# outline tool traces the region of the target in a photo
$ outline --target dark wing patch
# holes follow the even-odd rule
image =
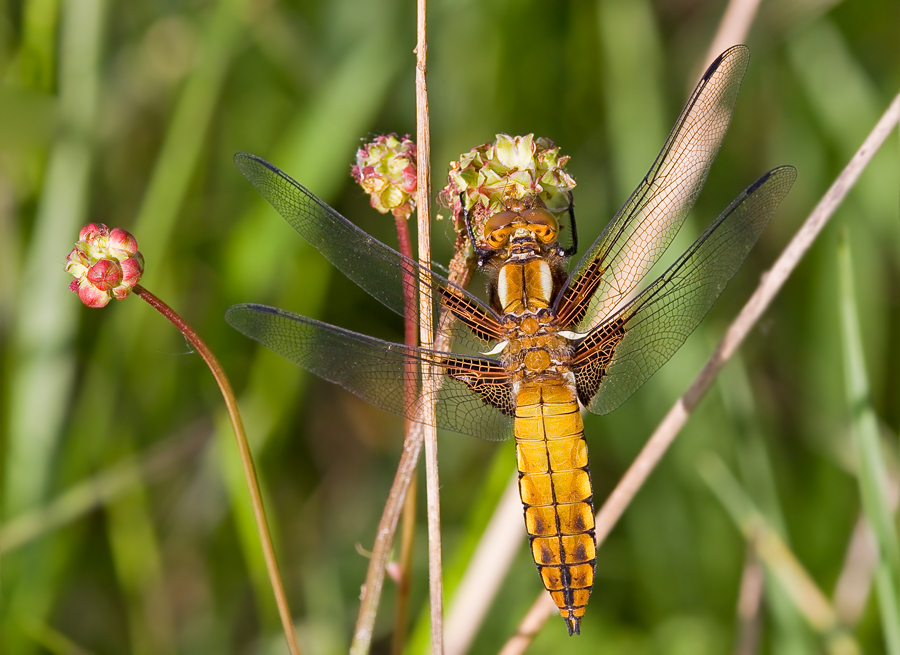
[[[486,311],[484,304],[472,302],[470,298],[456,293],[443,287],[438,287],[438,291],[442,305],[448,309],[454,317],[464,325],[479,339],[486,343],[504,338],[504,332],[492,312]]]
[[[583,405],[588,406],[603,382],[617,346],[625,334],[624,320],[620,318],[603,324],[577,343],[570,365],[576,381],[576,387],[579,399]]]
[[[556,324],[561,328],[566,328],[579,324],[584,318],[588,310],[590,301],[596,292],[602,280],[603,272],[603,262],[599,259],[594,259],[590,264],[576,279],[572,280],[564,291],[564,295],[557,315]]]
[[[457,356],[451,356],[441,359],[440,365],[448,376],[465,384],[480,397],[487,404],[496,408],[506,416],[513,417],[515,413],[515,407],[508,373],[497,361],[483,358],[476,358]]]

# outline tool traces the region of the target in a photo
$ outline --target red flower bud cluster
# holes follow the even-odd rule
[[[70,285],[71,290],[78,293],[80,299],[85,305],[95,308],[104,307],[112,298],[121,299],[126,298],[139,281],[144,269],[144,258],[137,249],[138,245],[134,236],[120,228],[108,229],[106,225],[90,223],[84,226],[79,233],[79,240],[67,258],[66,271],[76,278]]]

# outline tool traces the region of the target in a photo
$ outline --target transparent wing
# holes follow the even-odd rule
[[[796,169],[788,166],[772,170],[746,189],[666,272],[608,321],[596,328],[578,343],[572,362],[580,398],[590,411],[600,414],[612,411],[627,399],[661,366],[677,351],[707,312],[742,263],[796,178]]]
[[[557,300],[556,308],[560,326],[576,325],[581,333],[596,326],[622,303],[669,245],[695,202],[729,125],[741,82],[749,60],[749,49],[740,45],[728,49],[709,66],[681,113],[658,156],[644,179],[573,270],[567,287]]]
[[[463,311],[466,324],[475,332],[476,337],[457,327],[452,336],[457,343],[465,343],[477,351],[487,350],[491,341],[498,337],[499,324],[496,314],[481,301],[438,274],[426,269],[363,231],[278,168],[258,157],[245,153],[238,153],[234,158],[236,166],[243,174],[296,231],[351,280],[375,298],[402,316],[404,312],[404,293],[408,293],[414,308],[418,308],[418,287],[410,281],[420,278],[432,287],[436,326],[440,305],[450,303]]]
[[[424,400],[419,369],[422,361],[432,362],[441,372],[441,387],[436,393],[436,423],[439,427],[489,440],[505,439],[512,435],[512,419],[482,398],[487,398],[510,411],[508,374],[495,359],[416,349],[353,332],[272,307],[252,304],[233,305],[226,313],[226,319],[232,327],[310,372],[339,385],[372,404],[415,421],[420,421],[420,407]]]

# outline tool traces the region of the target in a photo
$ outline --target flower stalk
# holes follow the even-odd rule
[[[139,284],[144,267],[144,258],[138,250],[135,237],[121,228],[108,229],[105,225],[91,223],[81,229],[78,242],[67,258],[66,271],[75,277],[70,287],[84,304],[93,308],[103,308],[113,299],[121,300],[133,293],[149,304],[173,324],[184,336],[204,360],[214,377],[225,402],[233,429],[270,580],[287,642],[292,655],[300,655],[289,607],[280,576],[253,460],[234,392],[227,375],[215,356],[198,334],[167,304]]]
[[[393,134],[376,137],[372,142],[364,144],[357,152],[357,163],[351,168],[351,175],[369,196],[372,207],[383,214],[390,212],[394,216],[400,254],[412,261],[411,243],[407,222],[416,204],[417,176],[415,143],[406,135],[401,139]],[[398,476],[403,482],[398,487],[396,479],[386,506],[385,515],[392,514],[388,509],[403,500],[402,513],[403,523],[400,560],[396,572],[397,595],[391,651],[398,655],[403,651],[407,629],[411,579],[412,555],[416,508],[415,503],[415,467],[421,442],[417,443],[418,433],[413,422],[407,419],[404,426],[404,456],[409,462],[398,464]],[[404,294],[404,343],[411,348],[418,346],[417,327],[417,314],[414,271],[411,266],[404,269],[402,279]],[[393,528],[387,531],[380,530],[373,549],[368,580],[377,572],[383,577],[394,532]],[[371,584],[367,580],[360,614],[361,618],[374,615],[377,605],[380,582]],[[407,405],[411,405],[417,392],[414,380],[418,372],[414,364],[408,363],[404,388]],[[354,647],[361,647],[363,642],[356,640]],[[409,479],[400,472],[408,469]]]

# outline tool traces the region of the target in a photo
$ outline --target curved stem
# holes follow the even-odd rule
[[[132,291],[153,307],[179,329],[204,360],[215,378],[224,399],[232,424],[240,457],[252,504],[266,564],[288,645],[293,655],[300,655],[290,611],[277,565],[277,561],[266,518],[260,489],[250,448],[246,436],[234,393],[226,374],[217,359],[195,331],[173,310],[160,299],[140,285],[136,285]]]

